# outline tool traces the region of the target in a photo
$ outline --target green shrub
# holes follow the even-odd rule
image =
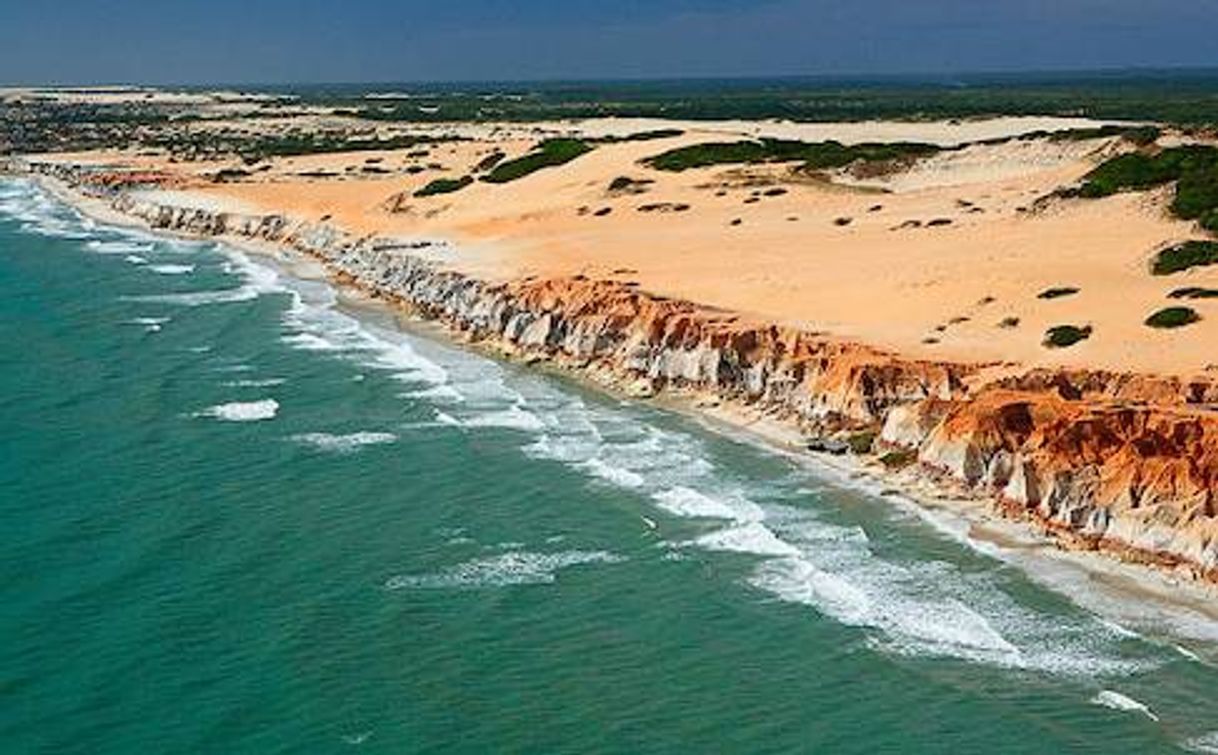
[[[454,192],[459,190],[469,185],[473,182],[473,178],[467,175],[458,179],[440,178],[432,181],[420,189],[414,192],[414,197],[423,197]]]
[[[880,456],[879,460],[881,464],[890,470],[900,469],[908,466],[917,461],[917,452],[914,450],[894,450],[886,453]]]
[[[1172,213],[1185,220],[1198,220],[1209,230],[1218,231],[1218,147],[1203,145],[1189,145],[1161,150],[1157,154],[1134,153],[1117,156],[1103,163],[1087,174],[1078,192],[1079,196],[1090,198],[1104,197],[1123,191],[1149,189],[1176,181],[1176,193],[1171,205]]]
[[[1191,240],[1163,250],[1156,256],[1151,266],[1151,272],[1155,275],[1167,275],[1186,270],[1194,267],[1218,264],[1218,242],[1198,240]]]
[[[611,180],[608,186],[608,191],[612,193],[630,192],[631,193],[641,193],[646,191],[646,187],[654,182],[649,179],[636,179],[625,176],[619,176]]]
[[[1152,315],[1145,320],[1145,324],[1150,327],[1164,329],[1179,328],[1199,321],[1201,317],[1196,311],[1188,307],[1176,306],[1162,309]]]
[[[878,433],[873,430],[867,430],[854,433],[847,437],[846,441],[852,453],[859,455],[865,454],[870,452]]]
[[[646,141],[658,139],[671,138],[683,135],[685,133],[683,130],[674,128],[663,128],[634,133],[624,136],[606,136],[594,141],[608,143]]]
[[[835,141],[805,142],[795,140],[762,139],[755,141],[715,142],[680,147],[645,159],[644,164],[660,170],[675,171],[725,164],[753,164],[783,162],[801,162],[804,169],[825,169],[843,167],[857,161],[872,162],[930,155],[941,150],[935,145],[909,142],[887,143],[867,143],[847,146]]]
[[[592,147],[583,140],[575,139],[558,138],[546,140],[538,144],[534,151],[519,158],[502,162],[481,179],[491,183],[504,183],[519,179],[541,169],[564,164],[590,151]]]
[[[1047,329],[1043,345],[1050,348],[1066,348],[1090,337],[1092,330],[1091,326],[1058,325]]]
[[[1168,294],[1168,297],[1174,299],[1199,299],[1218,298],[1218,289],[1213,289],[1198,287],[1182,287],[1174,290]]]
[[[1038,294],[1038,298],[1048,300],[1059,298],[1072,295],[1078,293],[1080,289],[1073,287],[1054,287],[1045,290]]]
[[[474,168],[474,172],[484,172],[493,168],[501,162],[507,156],[502,151],[496,150],[481,159]]]

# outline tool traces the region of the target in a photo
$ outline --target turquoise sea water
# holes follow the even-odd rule
[[[871,494],[835,476],[639,404],[623,403],[343,311],[326,285],[295,280],[230,248],[96,226],[19,181],[0,182],[0,716],[0,751],[7,753],[289,752],[646,753],[656,752],[999,753],[1218,751],[1213,701],[1218,690],[1218,628],[1190,613],[1122,602],[1071,570],[971,543],[949,522],[930,522],[907,505]]]

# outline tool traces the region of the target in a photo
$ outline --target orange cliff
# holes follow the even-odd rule
[[[937,481],[942,489],[1044,527],[1064,546],[1093,548],[1218,582],[1218,516],[1218,383],[1209,378],[1186,379],[1083,369],[1022,369],[1010,364],[953,362],[909,358],[871,347],[639,290],[629,282],[595,280],[580,275],[490,282],[448,269],[430,259],[421,245],[347,235],[329,225],[291,221],[280,215],[250,215],[160,204],[119,191],[106,194],[114,208],[167,231],[257,238],[278,242],[323,262],[336,279],[446,325],[472,339],[530,359],[547,360],[639,395],[670,393],[719,402],[786,423],[818,441],[843,438],[875,463]]]

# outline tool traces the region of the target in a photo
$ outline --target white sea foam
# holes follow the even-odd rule
[[[272,387],[284,384],[286,380],[282,378],[264,378],[262,379],[241,379],[224,382],[224,385],[228,387],[249,388],[257,388]]]
[[[193,273],[195,269],[195,264],[151,264],[148,269],[162,275],[183,275]]]
[[[624,488],[639,488],[645,484],[645,479],[638,473],[630,469],[613,465],[599,458],[593,458],[581,463],[580,466],[596,478]]]
[[[138,317],[124,322],[127,324],[142,326],[146,332],[153,333],[161,331],[163,325],[170,322],[172,318],[166,317]]]
[[[438,424],[454,427],[461,427],[461,421],[451,415],[437,409],[434,409],[434,416]]]
[[[243,279],[241,285],[232,288],[124,297],[126,301],[150,302],[193,307],[250,301],[269,293],[279,293],[287,290],[284,283],[273,269],[253,262],[245,254],[234,249],[223,247],[228,257],[226,268]],[[159,265],[163,274],[183,274],[194,269],[194,265]]]
[[[398,439],[395,434],[384,432],[370,432],[366,431],[340,435],[325,433],[309,433],[292,436],[295,441],[323,451],[343,454],[352,453],[365,446],[392,443]]]
[[[462,425],[469,428],[496,428],[513,429],[525,431],[534,431],[542,429],[544,426],[541,420],[532,413],[516,404],[504,410],[487,412],[473,415],[466,419],[462,420]]]
[[[279,404],[274,398],[248,402],[233,402],[216,405],[201,411],[196,416],[211,417],[222,421],[237,422],[245,422],[269,420],[275,417],[279,408]]]
[[[1174,650],[1183,657],[1191,661],[1202,663],[1201,657],[1193,651],[1179,644],[1176,644],[1172,646]]]
[[[127,240],[95,240],[86,241],[85,247],[94,253],[109,255],[125,255],[142,254],[152,251],[154,245],[147,243],[134,242]]]
[[[464,401],[464,397],[454,388],[449,385],[441,384],[430,386],[422,390],[401,394],[401,398],[417,399],[421,399],[433,402],[448,403],[458,403]]]
[[[670,513],[684,517],[709,518],[743,521],[756,521],[765,516],[759,506],[739,496],[715,497],[684,486],[678,486],[657,491],[652,496],[659,506]]]
[[[1218,753],[1218,731],[1213,731],[1190,739],[1184,742],[1182,746],[1187,750],[1200,753]]]
[[[1112,690],[1105,689],[1101,691],[1091,699],[1091,703],[1116,710],[1140,713],[1154,721],[1159,721],[1158,716],[1145,704],[1125,695]]]
[[[140,265],[144,265],[148,263],[147,259],[141,256],[133,254],[129,254],[124,257],[125,261],[131,264]]]
[[[430,574],[396,576],[386,581],[385,586],[388,590],[409,589],[470,589],[500,587],[519,585],[537,585],[554,583],[559,572],[569,567],[591,564],[610,564],[624,561],[623,557],[604,551],[582,551],[574,550],[555,553],[541,553],[525,551],[514,551],[465,562],[439,572]]]

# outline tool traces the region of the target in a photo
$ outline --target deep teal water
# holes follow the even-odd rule
[[[622,403],[342,311],[326,286],[297,280],[216,244],[176,241],[93,225],[20,182],[0,182],[0,750],[6,753],[290,752],[647,753],[698,752],[948,753],[1161,752],[1218,747],[1212,710],[1218,688],[1213,627],[1192,615],[1124,604],[1066,573],[970,545],[947,522],[934,526],[905,505],[852,488],[845,481],[645,406]],[[1147,704],[1159,720],[1129,706]]]

